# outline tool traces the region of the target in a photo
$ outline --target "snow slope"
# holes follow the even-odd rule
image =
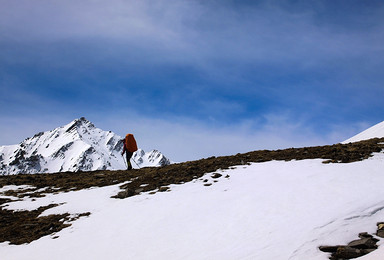
[[[0,146],[0,174],[6,175],[10,174],[25,173],[77,171],[104,170],[106,169],[111,170],[126,169],[125,163],[121,154],[123,147],[123,138],[110,131],[104,131],[96,127],[90,122],[84,118],[80,118],[75,120],[64,126],[55,129],[51,131],[43,132],[37,134],[31,138],[26,139],[18,145],[4,146]],[[140,149],[132,157],[140,167],[165,165],[171,163],[166,157],[156,150],[146,153]],[[133,166],[137,168],[134,162]]]
[[[384,137],[384,121],[382,122],[377,124],[358,134],[348,139],[341,143],[359,142],[357,141],[367,140],[373,138],[380,138]]]
[[[119,192],[119,185],[49,195],[42,198],[25,198],[21,201],[9,203],[8,209],[35,209],[55,202],[62,205],[47,210],[43,215],[55,213],[76,213],[91,212],[91,216],[75,221],[72,226],[50,236],[44,237],[31,243],[17,246],[6,243],[0,243],[0,254],[3,259],[191,259],[236,259],[285,260],[290,259],[307,260],[328,259],[328,254],[319,251],[317,246],[344,244],[357,238],[357,234],[364,231],[371,233],[376,231],[376,222],[384,220],[384,193],[383,184],[384,153],[378,153],[367,160],[345,164],[323,164],[321,159],[296,161],[273,161],[236,167],[223,172],[223,176],[216,183],[209,173],[199,179],[189,183],[171,186],[171,191],[151,195],[147,193],[121,200],[110,198]],[[384,259],[384,252],[381,248],[365,259]],[[208,179],[212,186],[204,186],[203,179]],[[0,192],[14,187],[8,186],[2,188]],[[228,174],[230,178],[223,178]]]

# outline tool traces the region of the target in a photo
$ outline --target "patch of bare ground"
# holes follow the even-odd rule
[[[98,187],[116,184],[128,181],[130,182],[121,186],[122,191],[112,197],[122,199],[133,196],[142,192],[150,192],[150,194],[169,191],[169,184],[182,184],[200,178],[207,173],[214,173],[219,170],[223,170],[238,165],[276,160],[285,160],[283,161],[310,159],[324,159],[324,163],[348,163],[367,159],[375,152],[381,152],[384,148],[384,138],[377,138],[354,143],[311,147],[276,150],[266,150],[256,151],[230,156],[213,157],[170,165],[162,167],[150,167],[137,170],[123,171],[62,172],[51,174],[24,174],[5,176],[0,176],[0,187],[8,185],[28,185],[32,187],[25,190],[18,190],[8,191],[0,195],[4,195],[21,198],[26,197],[44,197],[46,193],[65,192],[93,187]],[[69,214],[53,215],[42,217],[37,216],[47,208],[43,207],[33,211],[20,211],[14,212],[0,208],[0,241],[10,241],[15,244],[27,243],[45,235],[52,234],[68,226],[63,219],[69,218]],[[0,199],[0,205],[10,202],[6,199]],[[212,174],[217,178],[223,177],[219,174]]]
[[[52,204],[30,211],[26,210],[22,211],[18,211],[8,210],[1,208],[0,215],[0,243],[3,242],[8,241],[12,244],[18,245],[26,243],[29,243],[42,237],[48,235],[58,232],[64,228],[71,226],[68,222],[76,220],[67,213],[61,214],[44,216],[38,217],[42,212],[50,208],[57,206],[57,204]],[[89,213],[84,213],[74,217],[76,218],[89,215]]]

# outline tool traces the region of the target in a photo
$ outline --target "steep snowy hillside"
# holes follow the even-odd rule
[[[5,175],[21,173],[36,173],[73,171],[108,170],[126,169],[126,167],[121,153],[123,145],[123,138],[110,131],[104,131],[96,127],[90,122],[84,118],[80,118],[75,120],[64,126],[55,129],[51,131],[43,132],[37,134],[31,138],[26,139],[18,145],[4,146],[0,146],[0,174]],[[140,149],[134,154],[133,158],[140,167],[165,165],[169,164],[169,160],[157,150],[146,153]]]
[[[7,214],[13,210],[31,212],[35,210],[40,220],[26,219],[18,227],[22,226],[21,233],[39,224],[43,227],[54,228],[56,232],[29,243],[10,244],[6,242],[0,243],[0,255],[5,259],[101,259],[194,259],[307,260],[328,260],[330,254],[319,251],[318,246],[345,244],[357,238],[357,234],[365,231],[371,233],[376,232],[376,222],[384,221],[383,182],[384,153],[378,152],[368,159],[350,163],[323,163],[324,159],[291,160],[274,160],[234,166],[224,170],[219,169],[199,175],[199,167],[210,167],[221,161],[216,167],[225,168],[225,163],[238,163],[253,156],[249,154],[223,158],[212,158],[154,169],[150,168],[134,171],[137,175],[123,183],[101,187],[90,186],[90,188],[61,192],[57,190],[35,189],[30,185],[8,185],[0,188],[0,199],[5,202],[2,206],[4,215],[12,218],[16,213]],[[93,180],[98,181],[102,178],[114,180],[120,178],[119,172],[98,172],[93,175]],[[303,153],[312,153],[311,149],[288,149],[270,154],[276,156]],[[195,179],[186,183],[166,184],[170,178],[187,176]],[[115,199],[116,194],[131,191],[131,185],[124,191],[124,186],[136,183],[130,196],[124,199]],[[379,249],[372,254],[378,255],[376,259],[383,259],[382,240]],[[320,148],[326,153],[334,151],[338,146]],[[48,216],[57,216],[57,223],[45,220]],[[343,150],[353,152],[354,145],[345,145]],[[20,179],[6,176],[11,184]],[[6,225],[18,220],[4,218]],[[66,178],[67,174],[62,174],[55,179]],[[21,176],[29,183],[27,178],[36,176]],[[154,182],[160,187],[154,190]],[[13,231],[10,236],[19,235]],[[69,185],[64,180],[61,185]],[[67,224],[73,224],[69,227],[61,226]],[[25,239],[31,239],[29,234]]]
[[[356,142],[363,140],[367,140],[373,138],[383,138],[384,136],[384,121],[382,122],[377,124],[358,134],[344,141],[343,143]]]

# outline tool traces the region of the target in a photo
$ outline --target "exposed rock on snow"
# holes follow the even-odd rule
[[[376,245],[379,240],[370,235],[366,232],[364,232],[359,234],[360,239],[352,241],[348,245],[328,246],[320,246],[319,249],[324,252],[332,253],[329,259],[333,260],[340,259],[350,259],[360,257],[367,254],[372,252],[377,249],[377,245]]]
[[[377,230],[376,235],[379,237],[384,238],[384,222],[378,222],[377,225]]]
[[[22,173],[46,173],[72,171],[111,170],[125,169],[126,167],[121,153],[123,146],[123,138],[110,131],[104,131],[96,127],[90,122],[83,117],[73,121],[66,125],[47,132],[41,132],[35,135],[31,138],[27,138],[18,145],[4,146],[0,146],[0,175],[6,175]],[[156,150],[146,153],[141,149],[132,155],[139,167],[152,166],[162,166],[170,163],[169,159]]]

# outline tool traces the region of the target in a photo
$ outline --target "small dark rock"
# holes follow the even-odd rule
[[[376,244],[378,240],[373,238],[361,238],[363,239],[355,240],[353,241],[348,244],[349,247],[360,249],[370,249],[377,248]]]
[[[366,251],[362,249],[358,249],[347,246],[339,246],[335,254],[334,252],[332,255],[332,257],[337,257],[333,259],[337,259],[339,258],[344,259],[350,259],[362,256],[368,253]]]
[[[382,238],[384,238],[384,230],[377,230],[377,231],[376,235]]]
[[[164,192],[169,190],[169,187],[165,186],[159,188],[159,192]]]
[[[222,175],[223,174],[215,173],[210,177],[217,179],[215,178],[220,178]]]
[[[361,232],[363,233],[359,233],[358,237],[359,235],[359,238],[372,238],[374,237],[366,232]]]
[[[117,198],[123,199],[129,197],[136,195],[135,194],[135,192],[134,191],[130,189],[126,189],[126,190],[120,192],[114,197]]]
[[[320,251],[330,253],[335,253],[337,250],[339,246],[320,246],[319,249]]]
[[[377,224],[378,230],[384,230],[384,222],[378,222]]]

